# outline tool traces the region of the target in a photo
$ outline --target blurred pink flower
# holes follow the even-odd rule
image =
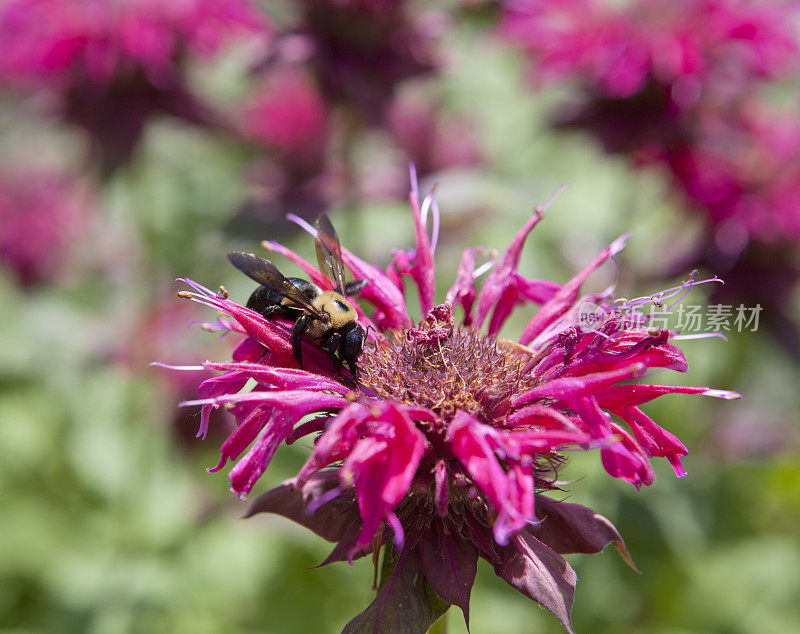
[[[105,170],[111,170],[128,159],[148,117],[156,113],[167,113],[201,125],[219,123],[213,112],[194,97],[186,85],[181,64],[187,56],[207,57],[217,52],[226,40],[244,35],[265,34],[268,29],[256,6],[248,0],[180,0],[169,2],[154,0],[11,0],[0,7],[0,39],[3,43],[3,54],[0,60],[0,80],[26,90],[49,89],[59,97],[60,116],[89,131]]]
[[[474,166],[480,162],[481,156],[477,139],[472,128],[465,119],[456,117],[448,119],[444,117],[444,110],[430,99],[413,95],[398,95],[387,108],[386,115],[387,127],[397,144],[404,152],[406,161],[414,164],[421,176],[452,168]]]
[[[690,201],[706,209],[715,225],[725,226],[727,232],[738,231],[765,243],[781,243],[785,241],[800,241],[800,131],[794,116],[779,115],[763,105],[752,101],[747,106],[725,116],[708,116],[697,121],[695,136],[691,144],[663,147],[656,158],[669,166]]]
[[[16,170],[12,172],[0,170],[0,263],[14,273],[20,284],[27,286],[38,283],[59,281],[63,274],[70,246],[85,229],[89,193],[68,175],[41,170]]]
[[[800,140],[795,113],[780,115],[762,102],[759,94],[768,84],[799,75],[800,57],[797,30],[800,18],[800,5],[793,2],[755,2],[747,0],[653,0],[649,2],[606,3],[595,0],[516,0],[505,5],[503,32],[523,47],[533,61],[533,75],[538,79],[562,78],[576,81],[580,89],[579,103],[560,109],[555,124],[585,129],[595,134],[609,151],[627,153],[640,166],[662,164],[670,170],[691,208],[704,212],[711,223],[728,235],[741,235],[736,247],[741,253],[750,238],[767,243],[800,240]]]
[[[328,103],[337,103],[351,110],[370,124],[376,124],[382,119],[384,109],[400,81],[433,71],[438,63],[435,51],[435,43],[441,27],[438,13],[434,11],[421,11],[406,0],[299,0],[300,16],[294,27],[295,34],[304,37],[308,47],[308,62]]]
[[[255,94],[247,105],[243,117],[243,125],[245,134],[275,154],[280,162],[287,170],[304,174],[315,173],[323,162],[329,139],[329,115],[327,106],[311,81],[301,71],[276,71],[268,76],[262,89]]]
[[[735,393],[706,388],[634,382],[651,367],[687,371],[683,353],[670,341],[677,333],[648,327],[643,308],[682,296],[687,286],[623,303],[612,301],[611,291],[585,296],[580,291],[587,277],[623,249],[627,236],[617,239],[565,285],[523,276],[518,269],[524,241],[543,216],[539,208],[498,258],[478,292],[474,249],[467,249],[445,303],[436,305],[434,252],[438,237],[438,208],[431,194],[420,202],[415,182],[410,199],[416,238],[415,249],[398,251],[386,272],[343,249],[343,261],[355,277],[369,281],[359,298],[375,309],[370,320],[358,306],[359,322],[370,331],[357,374],[335,370],[327,354],[311,341],[303,340],[304,369],[299,369],[290,341],[292,323],[269,319],[191,281],[181,295],[221,312],[218,329],[245,334],[228,361],[173,369],[221,371],[198,387],[199,398],[183,405],[201,405],[201,433],[206,433],[210,411],[227,404],[239,425],[222,446],[218,470],[232,459],[231,489],[242,498],[252,490],[280,444],[316,434],[313,451],[298,476],[259,497],[249,511],[283,514],[337,545],[325,562],[352,560],[378,550],[383,542],[396,565],[372,605],[348,625],[351,631],[373,630],[380,621],[382,631],[425,631],[439,615],[427,598],[431,590],[466,614],[479,556],[489,561],[502,579],[555,614],[568,631],[576,574],[560,555],[573,552],[596,553],[612,542],[630,563],[620,534],[607,519],[587,508],[554,500],[542,492],[558,490],[557,471],[565,451],[598,450],[606,472],[638,487],[653,483],[652,457],[666,457],[680,477],[686,446],[646,415],[640,406],[665,394],[696,394],[735,399]],[[539,305],[516,342],[496,338],[513,309]],[[297,263],[316,284],[328,284],[318,269],[276,242],[264,242],[264,247]],[[404,278],[409,277],[425,318],[417,324],[408,313]],[[426,216],[433,215],[433,235],[426,230]],[[453,312],[461,306],[464,323],[457,323]]]
[[[790,3],[776,2],[768,3],[745,0],[651,0],[647,2],[609,3],[598,0],[514,0],[505,5],[503,28],[506,34],[524,47],[527,53],[536,60],[536,76],[579,78],[599,94],[618,99],[632,97],[652,82],[662,88],[669,106],[681,109],[693,105],[710,86],[735,96],[755,78],[774,77],[797,65],[797,43],[792,24],[794,7]]]

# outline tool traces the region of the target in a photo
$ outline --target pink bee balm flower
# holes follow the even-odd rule
[[[467,613],[478,558],[485,558],[505,582],[551,611],[569,631],[576,575],[562,554],[597,553],[610,543],[632,564],[620,534],[606,518],[583,506],[558,501],[546,493],[558,490],[557,471],[566,451],[599,451],[605,471],[638,487],[654,482],[650,458],[666,457],[680,477],[686,446],[644,413],[644,403],[674,393],[736,398],[733,392],[637,381],[652,367],[686,371],[687,365],[671,331],[648,329],[642,306],[661,303],[686,291],[686,285],[651,298],[612,303],[611,292],[582,296],[583,281],[623,248],[627,235],[615,240],[572,279],[563,284],[525,277],[519,270],[520,255],[528,234],[544,217],[539,207],[493,266],[479,291],[475,282],[486,267],[476,268],[474,249],[466,249],[456,280],[443,303],[436,304],[434,253],[438,228],[438,209],[431,193],[420,202],[414,174],[410,206],[417,240],[414,250],[396,252],[388,272],[343,249],[342,258],[354,277],[368,280],[359,302],[372,307],[371,319],[358,306],[360,324],[370,332],[355,377],[343,369],[339,375],[325,352],[311,340],[303,340],[303,370],[299,368],[291,347],[291,323],[259,314],[192,281],[181,295],[222,312],[216,328],[243,334],[231,361],[178,368],[221,372],[198,386],[199,398],[183,405],[201,405],[201,434],[205,434],[211,409],[229,405],[239,424],[222,446],[218,471],[229,460],[236,462],[229,475],[234,493],[242,497],[250,493],[279,446],[314,433],[314,449],[297,476],[260,496],[248,511],[283,514],[337,545],[324,563],[359,558],[385,547],[382,585],[374,602],[345,627],[345,631],[424,631],[453,603]],[[538,306],[517,341],[496,338],[512,310]],[[263,246],[294,261],[319,285],[327,284],[319,270],[280,244],[266,241]],[[405,276],[417,295],[425,318],[419,323],[407,311]],[[428,215],[433,218],[433,235],[425,229]]]
[[[755,78],[775,77],[796,65],[797,44],[792,25],[794,7],[788,2],[761,3],[750,0],[651,0],[647,2],[609,3],[598,0],[515,0],[504,5],[503,31],[523,47],[537,62],[538,69],[548,77],[580,76],[605,96],[616,98],[631,97],[652,83],[665,90],[667,98],[678,108],[691,106],[708,87],[708,82],[726,81],[729,96]]]
[[[800,239],[800,216],[798,210],[798,138],[795,114],[779,115],[757,97],[766,85],[797,76],[800,45],[797,35],[800,6],[792,2],[755,2],[751,0],[656,0],[620,4],[589,0],[517,0],[504,6],[503,32],[524,49],[533,62],[537,79],[570,78],[580,86],[579,103],[559,109],[555,124],[589,130],[601,140],[607,151],[628,153],[637,165],[661,164],[670,172],[691,208],[705,211],[711,227],[742,235],[738,250],[745,248],[748,237],[771,244]]]
[[[327,147],[329,134],[329,109],[311,80],[299,71],[275,71],[268,76],[264,86],[250,99],[243,116],[243,127],[246,135],[270,150],[289,171],[312,174],[321,168]]]
[[[0,172],[0,264],[12,270],[20,283],[25,286],[48,281],[56,281],[63,273],[71,242],[85,230],[87,210],[89,203],[88,192],[66,175],[39,170],[19,170],[15,172]]]
[[[46,89],[55,94],[60,117],[88,131],[105,169],[113,169],[128,160],[146,121],[153,113],[170,114],[198,124],[220,124],[220,118],[196,98],[188,88],[181,65],[187,57],[210,57],[232,38],[268,32],[258,8],[248,0],[181,0],[170,2],[154,0],[12,0],[0,7],[0,39],[3,43],[3,54],[0,60],[0,81],[30,90]]]

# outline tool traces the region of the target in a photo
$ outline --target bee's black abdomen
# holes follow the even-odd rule
[[[265,309],[280,303],[280,297],[274,292],[262,285],[255,289],[250,296],[247,302],[246,307],[259,313],[263,313]]]

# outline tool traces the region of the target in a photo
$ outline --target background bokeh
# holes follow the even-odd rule
[[[12,632],[336,632],[371,600],[370,560],[312,569],[327,554],[328,544],[280,517],[239,518],[247,506],[230,493],[224,472],[207,474],[232,423],[223,411],[214,414],[208,439],[194,439],[199,413],[175,404],[193,396],[197,381],[147,365],[152,361],[186,364],[227,357],[231,344],[191,324],[213,316],[174,296],[183,275],[244,301],[252,285],[224,259],[228,249],[258,250],[261,239],[279,239],[310,258],[314,247],[283,218],[288,211],[310,218],[326,209],[348,248],[379,265],[413,240],[406,201],[409,160],[416,164],[425,188],[436,184],[443,225],[437,260],[442,298],[466,244],[503,248],[535,207],[567,183],[523,251],[522,274],[564,282],[620,233],[635,233],[619,260],[621,295],[652,293],[686,278],[692,267],[728,280],[723,290],[698,286],[686,302],[763,305],[759,330],[683,342],[691,370],[685,382],[740,391],[744,401],[668,397],[647,411],[689,447],[684,480],[660,463],[655,485],[639,492],[603,474],[597,456],[577,456],[564,471],[570,501],[588,504],[617,524],[641,572],[638,576],[614,553],[569,557],[579,576],[573,617],[577,632],[736,633],[800,631],[800,350],[798,344],[800,205],[800,32],[794,3],[687,0],[667,2],[426,2],[391,0],[290,1],[6,0],[0,8],[0,630]],[[559,632],[557,620],[480,566],[470,611],[472,633]],[[263,490],[296,473],[309,448],[283,447],[259,485]],[[456,610],[449,615],[449,632],[467,631]],[[614,274],[605,270],[592,283],[603,289]]]

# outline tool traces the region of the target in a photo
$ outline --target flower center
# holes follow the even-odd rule
[[[510,396],[535,386],[538,380],[523,370],[531,358],[467,327],[453,327],[451,316],[445,313],[444,318],[430,318],[415,328],[387,332],[387,339],[365,350],[360,362],[361,383],[382,397],[430,409],[436,413],[446,425],[459,409],[468,413],[488,424],[492,424],[506,414],[510,406]]]

